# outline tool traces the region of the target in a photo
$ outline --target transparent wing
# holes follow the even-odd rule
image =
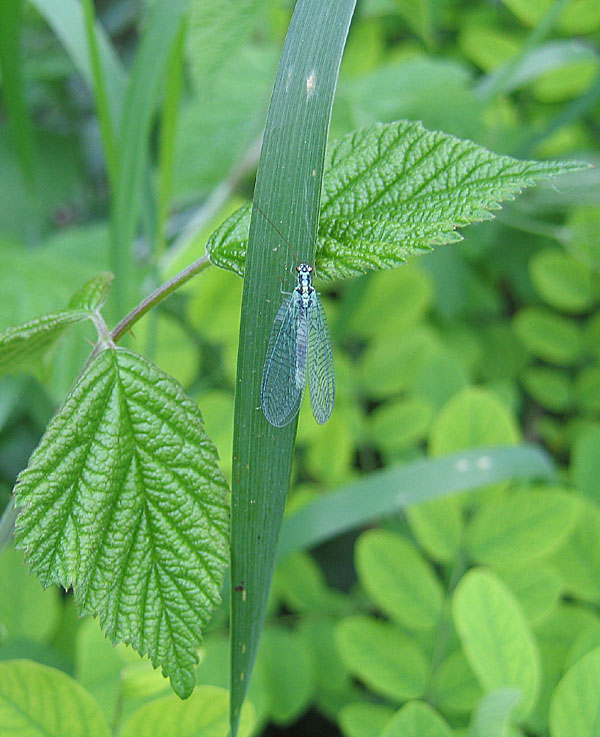
[[[325,312],[315,291],[312,296],[312,300],[308,346],[308,379],[311,404],[314,417],[319,424],[324,424],[330,416],[333,408],[335,393],[335,380],[331,345]]]
[[[263,371],[261,390],[261,402],[263,411],[267,420],[276,427],[282,427],[290,423],[298,413],[306,381],[306,347],[304,347],[304,356],[302,360],[302,344],[306,345],[303,336],[308,334],[305,311],[298,304],[297,296],[294,292],[284,301],[279,309],[274,321],[268,345]]]

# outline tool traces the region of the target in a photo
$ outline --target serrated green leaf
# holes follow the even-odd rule
[[[515,564],[549,553],[560,545],[571,532],[580,511],[575,496],[560,489],[545,488],[537,491],[524,489],[489,500],[478,509],[468,528],[465,543],[468,552],[478,563],[506,565]]]
[[[427,703],[418,701],[413,701],[402,707],[386,725],[381,733],[381,737],[452,737],[452,731],[443,718]]]
[[[336,643],[341,656],[349,670],[375,692],[397,701],[420,697],[426,688],[427,672],[427,663],[423,653],[411,638],[392,625],[366,616],[354,616],[343,619],[336,627]]]
[[[81,310],[64,310],[43,316],[6,330],[0,336],[0,374],[12,373],[19,371],[37,369],[43,356],[56,342],[68,327],[90,318],[89,313]]]
[[[427,131],[419,122],[400,121],[386,124],[379,123],[349,134],[329,146],[326,158],[317,246],[316,266],[319,276],[326,278],[345,277],[363,273],[371,269],[391,268],[403,264],[409,257],[437,245],[456,242],[463,238],[455,230],[471,223],[493,218],[492,210],[499,209],[502,200],[511,199],[524,188],[543,178],[580,169],[583,165],[576,162],[544,162],[522,161],[492,153],[470,141],[461,140],[444,133]],[[246,205],[228,218],[209,239],[207,250],[212,263],[243,275],[251,206]]]
[[[392,709],[382,704],[371,703],[367,702],[349,703],[341,708],[338,714],[338,718],[342,731],[346,737],[379,737],[382,730],[392,717],[394,713]]]
[[[453,605],[454,620],[467,658],[484,690],[489,690],[510,686],[520,689],[522,696],[518,709],[520,715],[526,715],[535,703],[539,687],[540,671],[539,653],[529,626],[514,596],[492,572],[482,569],[473,569],[463,577],[454,594]]]
[[[520,700],[520,690],[513,688],[501,688],[486,694],[477,706],[470,725],[468,737],[506,737],[510,721],[511,714]]]
[[[148,654],[155,667],[160,665],[180,697],[188,696],[194,685],[193,667],[201,630],[220,599],[220,586],[227,561],[228,499],[226,483],[217,466],[217,454],[203,430],[201,413],[174,380],[141,356],[123,349],[102,351],[83,375],[47,429],[27,468],[20,474],[14,493],[20,510],[15,535],[19,547],[25,548],[27,561],[45,586],[55,581],[66,588],[73,587],[80,610],[100,617],[101,625],[112,641],[126,641],[142,654]]]
[[[28,737],[110,737],[111,731],[98,706],[90,694],[74,680],[61,671],[28,660],[16,660],[0,663],[0,726],[4,733]]]
[[[92,312],[96,311],[102,307],[108,295],[114,276],[112,272],[106,271],[98,274],[91,279],[78,290],[73,295],[68,305],[69,309],[78,310],[86,310]]]
[[[440,583],[428,563],[411,543],[400,535],[384,530],[371,530],[362,534],[355,546],[355,559],[357,572],[361,583],[371,598],[383,611],[401,624],[412,629],[429,628],[434,626],[439,622],[443,600],[443,595]]]
[[[128,717],[119,733],[119,737],[194,737],[227,737],[228,727],[229,694],[227,690],[209,685],[196,687],[191,697],[183,702],[171,695],[156,699],[144,705]],[[255,721],[254,708],[247,701],[242,709],[239,732],[241,737],[247,737],[251,734]]]
[[[600,692],[597,687],[600,680],[600,648],[595,648],[569,669],[558,685],[552,697],[550,708],[550,724],[552,737],[597,737],[600,718]]]

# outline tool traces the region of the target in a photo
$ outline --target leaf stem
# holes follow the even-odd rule
[[[120,321],[110,334],[110,339],[116,343],[124,334],[130,330],[133,325],[151,309],[160,303],[181,286],[210,265],[207,254],[205,254],[160,286],[149,295],[140,303],[124,318]]]

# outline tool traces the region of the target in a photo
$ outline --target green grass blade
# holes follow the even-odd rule
[[[110,247],[112,269],[115,274],[115,315],[120,316],[133,305],[134,266],[132,254],[132,246],[139,217],[145,176],[149,158],[149,141],[152,119],[165,78],[173,44],[190,0],[161,0],[152,5],[144,35],[137,53],[125,97],[120,129],[119,168],[112,209]]]
[[[96,33],[96,19],[94,6],[92,0],[83,0],[83,10],[93,84],[93,89],[104,150],[109,181],[113,185],[117,177],[118,165],[117,145],[115,138],[115,122],[110,107],[105,76],[99,49],[98,37]]]
[[[95,89],[83,12],[81,4],[75,0],[31,0],[34,5],[60,40],[77,69],[91,89]],[[119,122],[126,80],[124,72],[109,38],[100,26],[96,24],[95,31],[97,39],[98,51],[102,64],[108,100],[115,122]]]
[[[326,140],[334,92],[343,49],[354,7],[354,0],[340,0],[336,3],[323,3],[319,0],[300,0],[296,5],[281,60],[267,120],[254,200],[293,245],[296,254],[291,254],[271,224],[257,210],[252,218],[243,293],[233,444],[231,674],[231,735],[235,737],[241,707],[249,682],[258,646],[276,555],[277,543],[289,482],[296,423],[281,430],[267,424],[260,407],[260,382],[268,336],[281,298],[279,277],[290,279],[291,258],[313,261]]]
[[[474,449],[434,459],[426,459],[374,473],[335,492],[328,494],[305,506],[284,522],[278,551],[280,559],[295,551],[308,548],[387,515],[397,513],[417,503],[490,484],[513,479],[555,479],[556,471],[550,458],[541,448],[534,446]]]
[[[172,51],[167,74],[165,97],[162,108],[159,141],[158,165],[159,171],[157,202],[157,247],[156,258],[160,257],[164,251],[166,244],[166,229],[172,185],[175,151],[175,142],[179,116],[180,101],[184,79],[184,55],[186,32],[185,22],[179,32]]]
[[[24,85],[22,75],[22,57],[20,43],[22,4],[21,0],[0,3],[0,67],[2,71],[2,91],[4,104],[9,114],[9,126],[21,167],[27,184],[32,188],[35,183],[35,148],[33,128],[24,97]]]

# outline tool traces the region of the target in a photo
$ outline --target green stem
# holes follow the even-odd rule
[[[180,287],[196,275],[207,268],[210,264],[208,257],[204,255],[174,276],[155,290],[138,305],[124,318],[119,323],[110,333],[110,339],[116,343],[126,333],[130,330],[132,326],[144,316],[148,311],[161,302]]]

